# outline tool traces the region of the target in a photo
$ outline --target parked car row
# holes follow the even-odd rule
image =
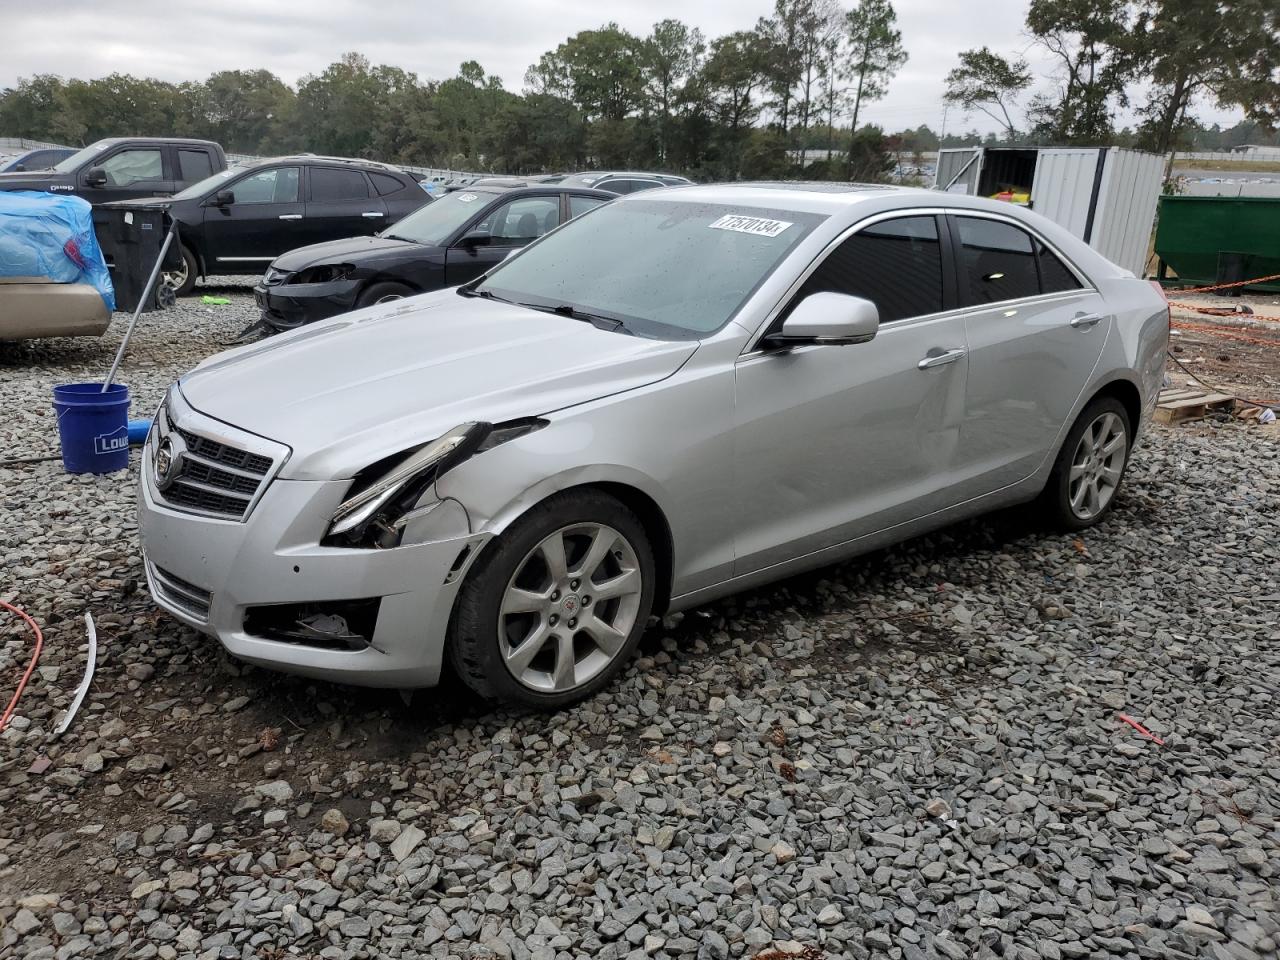
[[[263,282],[268,311],[306,287],[356,303],[377,289],[379,262],[419,263],[396,272],[461,285],[359,310],[209,359],[170,387],[144,448],[137,502],[148,584],[156,603],[246,661],[318,678],[400,689],[435,685],[447,663],[478,695],[538,708],[557,708],[598,691],[627,665],[649,618],[874,549],[985,511],[1030,500],[1066,530],[1087,528],[1108,514],[1160,387],[1170,319],[1163,295],[1036,213],[982,198],[859,185],[741,184],[652,191],[618,198],[564,181],[551,186],[470,186],[409,215],[386,235],[278,262],[281,276]],[[299,323],[311,314],[297,297]]]

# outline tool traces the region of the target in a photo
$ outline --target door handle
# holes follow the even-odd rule
[[[280,215],[277,219],[284,220],[299,220],[303,219],[303,215],[299,214],[288,214],[284,215]]]
[[[966,356],[967,351],[962,348],[956,348],[937,354],[926,356],[917,363],[917,369],[925,370],[954,362]]]
[[[380,218],[384,216],[384,213],[380,212],[363,212],[361,217],[370,218]]]
[[[1074,328],[1082,328],[1086,329],[1091,327],[1102,321],[1105,318],[1099,314],[1081,314],[1072,318],[1069,325]]]

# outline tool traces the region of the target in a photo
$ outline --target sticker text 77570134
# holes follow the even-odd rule
[[[744,233],[771,238],[776,237],[794,224],[790,222],[766,218],[737,215],[726,215],[711,223],[709,228]]]

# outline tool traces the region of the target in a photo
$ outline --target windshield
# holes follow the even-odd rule
[[[495,196],[490,193],[461,190],[446,194],[398,221],[381,235],[392,238],[407,240],[430,246],[440,246],[473,216],[483,210]]]
[[[52,169],[58,172],[65,173],[74,172],[83,164],[104,149],[107,145],[106,140],[91,145],[76,152],[56,164]]]
[[[173,200],[184,200],[198,198],[214,190],[233,175],[243,173],[243,169],[227,169],[208,177],[189,186],[172,197]]]
[[[496,269],[475,290],[479,294],[542,307],[573,308],[621,321],[628,332],[663,339],[697,339],[721,329],[792,248],[827,217],[819,214],[731,205],[627,198],[592,210]]]

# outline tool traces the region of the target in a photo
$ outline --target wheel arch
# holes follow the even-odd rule
[[[1124,408],[1129,418],[1131,438],[1136,437],[1140,425],[1143,405],[1141,391],[1133,381],[1121,377],[1117,377],[1098,386],[1081,408],[1081,412],[1099,398],[1112,397],[1118,400]]]
[[[659,614],[665,612],[671,599],[675,568],[675,549],[674,536],[666,512],[653,492],[643,489],[641,484],[619,476],[612,471],[574,471],[544,480],[485,519],[476,515],[468,497],[459,490],[455,493],[468,509],[474,530],[482,527],[495,535],[484,546],[487,551],[513,522],[551,497],[576,491],[597,490],[617,500],[634,513],[640,521],[649,539],[654,558],[656,578],[652,613]],[[440,495],[454,495],[453,491],[440,490]]]

